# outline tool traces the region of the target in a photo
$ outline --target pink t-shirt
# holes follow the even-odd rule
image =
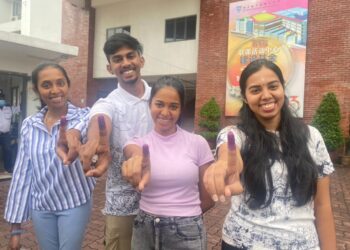
[[[201,214],[198,182],[199,184],[199,167],[214,160],[208,144],[204,138],[199,135],[188,132],[177,126],[177,132],[169,136],[162,136],[153,130],[144,137],[135,139],[126,144],[136,144],[140,146],[147,143],[149,146],[151,165],[151,177],[150,181],[141,194],[140,208],[144,211],[155,215],[164,216],[196,216]]]

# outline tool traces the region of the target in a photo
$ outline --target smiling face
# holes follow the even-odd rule
[[[144,58],[137,51],[127,47],[122,47],[113,54],[109,56],[109,64],[107,65],[107,69],[110,73],[115,75],[118,79],[118,82],[123,86],[134,84],[141,79],[141,69],[144,65]]]
[[[283,86],[275,72],[263,66],[261,69],[249,76],[246,82],[245,97],[245,101],[256,117],[266,128],[273,129],[277,129],[280,122],[281,116],[281,110],[285,100],[285,95]]]
[[[41,70],[38,74],[38,80],[36,88],[41,99],[48,107],[49,110],[61,110],[65,109],[67,104],[68,98],[68,92],[69,88],[67,80],[63,73],[59,69],[52,67],[48,67]]]
[[[175,88],[167,86],[158,90],[158,91],[153,97],[150,104],[151,115],[154,122],[154,128],[156,132],[164,136],[170,135],[176,132],[176,124],[180,117],[181,113],[181,102],[179,94]]]

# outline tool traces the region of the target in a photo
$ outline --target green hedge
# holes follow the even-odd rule
[[[203,130],[198,133],[200,134],[206,139],[209,141],[215,141],[220,128],[220,123],[221,111],[219,106],[214,97],[211,98],[211,99],[202,106],[199,113],[200,117],[199,125],[202,129]]]
[[[323,98],[314,116],[311,124],[319,130],[322,135],[328,150],[333,151],[337,149],[343,145],[344,141],[343,134],[340,127],[340,123],[341,117],[339,104],[335,94],[329,91]]]

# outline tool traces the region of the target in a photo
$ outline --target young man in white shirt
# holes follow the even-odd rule
[[[121,32],[110,37],[106,42],[104,46],[104,52],[108,60],[107,69],[111,74],[116,76],[118,83],[118,87],[114,90],[105,98],[99,99],[93,106],[90,112],[90,117],[86,143],[80,147],[79,152],[80,159],[87,171],[86,175],[99,177],[108,169],[108,174],[106,184],[106,200],[105,207],[103,211],[106,217],[105,238],[106,249],[121,250],[126,250],[131,249],[131,242],[133,222],[138,210],[139,195],[133,187],[126,181],[122,178],[121,167],[124,160],[123,153],[123,147],[126,142],[134,137],[139,137],[145,135],[152,129],[153,125],[148,105],[151,89],[145,81],[141,79],[141,70],[144,65],[143,50],[142,46],[137,39]],[[98,117],[102,115],[104,117],[107,136],[110,140],[108,143],[110,147],[107,153],[101,147],[99,140],[99,132]],[[98,160],[95,166],[91,170],[94,154],[98,154]],[[110,151],[111,158],[106,160],[109,156]]]

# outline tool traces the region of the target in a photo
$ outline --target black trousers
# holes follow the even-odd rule
[[[11,136],[9,132],[7,133],[1,133],[0,131],[0,143],[2,151],[3,161],[4,159],[4,166],[6,171],[12,173],[13,168],[12,159],[12,153],[11,140]]]

